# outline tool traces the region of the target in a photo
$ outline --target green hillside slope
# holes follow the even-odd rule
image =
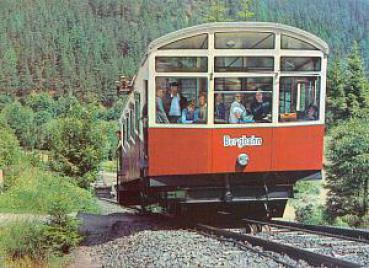
[[[58,95],[70,91],[82,96],[89,95],[105,100],[114,97],[114,82],[120,74],[133,75],[149,42],[155,38],[174,30],[203,22],[209,1],[198,0],[44,0],[1,0],[0,8],[0,90],[24,95],[31,90],[54,90]],[[252,20],[280,22],[299,27],[316,34],[328,42],[334,53],[345,54],[351,46],[353,40],[358,40],[362,48],[367,67],[369,63],[369,0],[257,0],[251,5],[255,16]],[[225,0],[227,20],[237,20],[236,14],[240,7],[240,0]]]

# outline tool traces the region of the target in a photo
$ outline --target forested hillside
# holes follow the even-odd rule
[[[24,95],[31,90],[43,90],[52,91],[59,95],[72,91],[79,96],[96,97],[104,101],[114,97],[114,82],[120,74],[133,75],[149,42],[162,35],[177,29],[201,23],[208,20],[208,12],[215,1],[225,6],[223,20],[239,20],[238,14],[241,8],[242,0],[209,1],[204,0],[35,0],[1,0],[0,8],[0,90]],[[302,28],[318,35],[328,42],[335,54],[343,55],[347,53],[356,39],[359,43],[367,66],[369,65],[369,0],[256,0],[249,5],[254,16],[248,20],[265,21],[272,21],[284,23]]]

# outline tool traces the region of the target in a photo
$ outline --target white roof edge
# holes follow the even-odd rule
[[[329,48],[326,42],[317,36],[304,30],[294,27],[278,23],[270,22],[217,22],[213,23],[208,23],[185,28],[165,35],[154,40],[150,43],[147,52],[149,55],[151,51],[160,47],[164,45],[175,41],[183,38],[202,33],[219,31],[223,31],[231,28],[233,30],[247,30],[248,27],[251,30],[259,30],[275,32],[279,32],[287,34],[293,37],[297,37],[314,45],[324,53],[329,55]]]

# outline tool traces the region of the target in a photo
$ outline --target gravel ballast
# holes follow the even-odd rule
[[[270,259],[258,256],[256,253],[243,250],[229,242],[223,242],[186,230],[143,230],[108,242],[100,245],[96,245],[90,248],[95,261],[100,263],[105,267],[208,267],[278,267],[277,263]]]

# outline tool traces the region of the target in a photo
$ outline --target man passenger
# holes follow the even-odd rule
[[[247,113],[247,111],[245,107],[241,102],[242,97],[240,93],[236,93],[234,98],[235,98],[234,102],[232,103],[230,108],[229,123],[234,123],[232,124],[239,123],[247,123],[256,122],[253,120],[253,116]]]
[[[179,90],[179,86],[178,82],[174,82],[170,83],[170,89],[168,93],[166,95],[164,101],[164,107],[169,119],[170,123],[178,123],[179,120],[181,116],[181,111],[186,107],[187,101],[185,97],[180,94]]]

